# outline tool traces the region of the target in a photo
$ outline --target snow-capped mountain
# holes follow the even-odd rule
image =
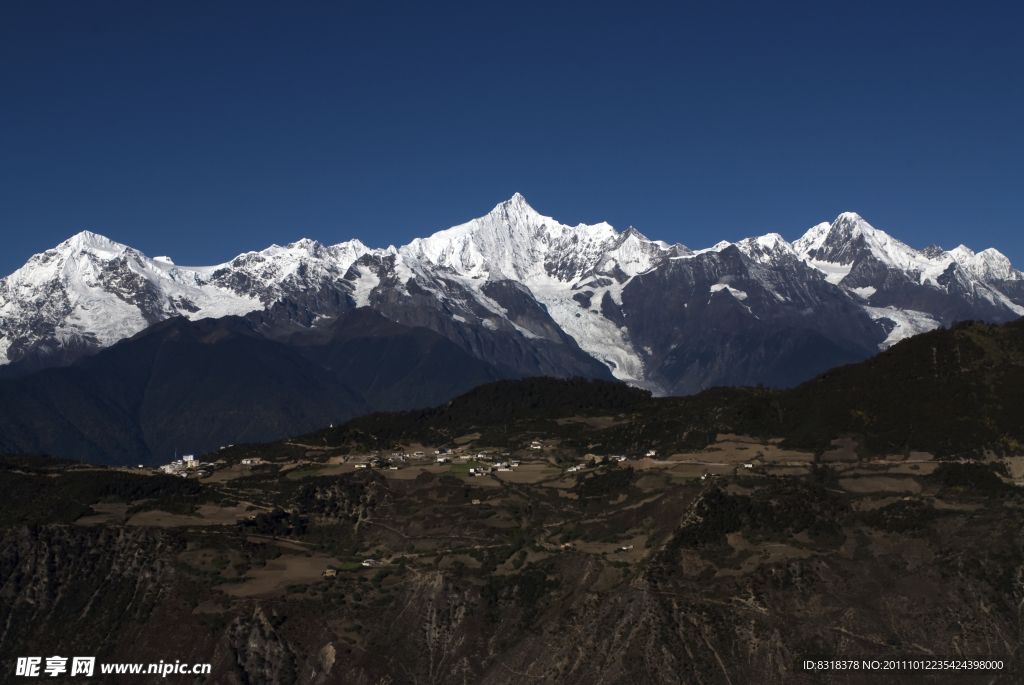
[[[148,258],[138,251],[90,232],[81,232],[53,249],[34,256],[21,268],[0,281],[0,363],[10,363],[28,357],[38,359],[41,365],[60,364],[138,333],[153,323],[176,316],[198,319],[247,314],[290,298],[300,298],[312,288],[329,288],[341,278],[356,259],[370,251],[357,240],[330,247],[308,240],[241,255],[228,263],[210,267],[178,267],[167,257]]]
[[[351,309],[367,306],[401,325],[426,327],[441,334],[506,376],[538,374],[612,376],[665,393],[688,393],[716,384],[757,383],[791,385],[834,365],[860,360],[907,336],[964,318],[1005,321],[1024,314],[1024,277],[994,248],[976,254],[967,248],[914,250],[851,213],[813,227],[792,245],[776,233],[697,250],[650,240],[631,227],[621,234],[607,224],[568,226],[535,212],[518,193],[485,216],[398,248],[371,249],[354,240],[330,247],[308,240],[243,255],[213,267],[179,267],[164,257],[150,259],[131,248],[85,232],[38,256],[0,282],[0,361],[28,369],[63,363],[137,333],[154,323],[177,315],[194,319],[244,315],[265,336],[280,340],[328,325]]]
[[[1004,321],[1024,314],[1021,273],[1011,267],[1008,259],[996,250],[990,248],[977,255],[963,245],[949,252],[933,245],[921,250],[916,250],[873,227],[855,213],[843,213],[831,225],[820,224],[811,229],[793,245],[796,253],[825,274],[826,278],[862,300],[865,311],[887,329],[888,335],[882,346],[887,346],[903,338],[956,320],[977,319]]]

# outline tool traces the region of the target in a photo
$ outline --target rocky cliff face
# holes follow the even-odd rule
[[[1020,672],[1021,539],[1006,536],[1002,528],[954,514],[898,533],[891,524],[853,525],[840,499],[790,483],[774,495],[814,502],[826,523],[848,519],[831,534],[813,530],[770,543],[757,534],[708,535],[745,500],[717,489],[677,488],[650,501],[650,493],[625,494],[632,508],[617,512],[624,518],[584,524],[590,531],[648,526],[654,544],[641,557],[579,550],[530,552],[517,562],[482,571],[463,551],[468,545],[500,554],[510,535],[472,540],[486,527],[467,518],[425,531],[388,513],[411,504],[409,495],[362,512],[361,536],[382,547],[437,544],[459,562],[435,567],[428,557],[384,574],[369,572],[284,591],[269,586],[263,596],[238,599],[221,574],[194,567],[202,550],[238,560],[260,547],[235,534],[170,535],[114,526],[93,530],[52,525],[10,534],[0,549],[4,632],[0,640],[6,674],[16,655],[97,655],[99,663],[155,663],[164,660],[211,664],[210,677],[181,680],[251,685],[408,683],[518,685],[525,683],[819,683],[796,667],[801,659],[813,656],[982,655],[1003,659],[1007,669],[998,675],[934,673],[934,683],[1017,682]],[[879,682],[875,673],[855,673],[846,683]],[[139,683],[166,682],[158,675],[132,676]],[[427,501],[445,500],[444,492],[426,493]],[[792,516],[765,525],[792,525]]]
[[[3,629],[0,633],[0,648],[6,667],[13,656],[52,655],[111,656],[129,625],[144,625],[153,620],[153,609],[165,601],[175,579],[172,555],[176,545],[166,537],[148,530],[124,528],[89,529],[57,526],[26,526],[6,531],[0,556],[0,607]]]
[[[276,339],[324,327],[355,308],[370,307],[395,322],[432,329],[507,376],[542,374],[616,378],[665,393],[687,393],[721,383],[792,385],[836,364],[862,359],[908,336],[967,318],[1001,322],[1024,314],[1024,276],[993,248],[976,253],[965,247],[912,249],[851,213],[814,227],[792,245],[774,234],[697,250],[648,239],[632,228],[620,234],[607,224],[568,226],[535,212],[518,193],[485,216],[398,248],[370,249],[355,240],[329,247],[308,240],[243,255],[213,267],[179,267],[166,258],[149,259],[136,250],[85,232],[42,254],[0,282],[0,360],[16,366],[18,372],[67,363],[174,315],[195,319],[236,315],[249,317],[264,335]]]

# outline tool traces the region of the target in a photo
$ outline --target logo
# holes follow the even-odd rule
[[[96,657],[71,657],[70,672],[68,674],[68,658],[59,656],[53,656],[45,658],[45,666],[43,657],[17,657],[15,676],[32,677],[38,677],[44,674],[51,677],[66,674],[73,676],[80,676],[93,677],[95,666]]]

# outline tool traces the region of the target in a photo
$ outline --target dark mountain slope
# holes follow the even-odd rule
[[[406,326],[429,329],[447,338],[462,349],[496,369],[502,378],[542,375],[561,377],[577,376],[613,379],[609,369],[581,349],[576,340],[563,332],[525,286],[510,280],[488,281],[480,291],[506,311],[501,318],[479,302],[475,293],[462,282],[442,272],[432,279],[432,290],[425,289],[413,281],[405,282],[405,293],[395,287],[399,282],[393,257],[383,258],[365,254],[349,270],[345,278],[354,284],[359,281],[363,272],[372,272],[384,287],[375,289],[369,299],[369,306],[391,320]],[[529,336],[516,329],[516,325],[528,331]],[[444,292],[444,297],[439,297],[436,291]]]
[[[296,351],[255,334],[240,320],[231,318],[193,322],[178,318],[166,321],[66,369],[49,369],[23,378],[0,381],[0,445],[7,451],[40,452],[102,463],[151,463],[171,460],[175,451],[210,451],[228,443],[271,440],[363,413],[369,409],[357,394]]]
[[[785,389],[837,365],[858,362],[875,354],[884,336],[863,310],[815,270],[793,256],[783,256],[773,269],[746,258],[737,247],[731,246],[717,253],[708,253],[685,260],[670,261],[661,268],[632,279],[622,291],[622,325],[627,325],[636,346],[650,351],[645,363],[662,378],[671,395],[688,395],[715,385],[768,385]],[[618,310],[609,297],[602,307]]]
[[[347,312],[326,328],[293,335],[288,341],[296,350],[333,372],[338,379],[361,394],[372,407],[395,411],[435,405],[476,386],[502,378],[495,369],[467,352],[448,339],[426,328],[405,326],[388,320],[368,307]]]
[[[408,409],[436,405],[479,385],[507,376],[432,330],[393,323],[368,308],[346,312],[327,327],[294,334],[286,341],[273,341],[257,333],[251,321],[232,317],[191,322],[182,318],[170,319],[64,369],[48,369],[21,378],[0,380],[0,451],[41,452],[98,463],[167,463],[176,452],[204,453],[232,443],[276,441],[378,409]]]
[[[447,440],[475,431],[489,444],[517,446],[539,433],[561,438],[564,444],[585,450],[640,452],[656,447],[661,453],[699,450],[712,443],[719,432],[786,438],[785,445],[824,451],[836,437],[856,437],[867,451],[878,455],[899,454],[911,450],[930,451],[938,456],[973,455],[986,448],[1003,455],[1024,453],[1024,320],[996,326],[970,322],[907,339],[867,362],[838,368],[785,392],[758,388],[714,388],[690,397],[652,398],[644,392],[611,383],[539,378],[492,384],[432,410],[360,417],[344,425],[316,432],[314,439],[336,445],[352,444],[373,447],[404,439]],[[616,419],[601,428],[588,423],[556,421],[577,416],[608,416]]]
[[[866,447],[877,453],[898,453],[915,448],[940,454],[963,454],[982,447],[1001,453],[1019,453],[1024,447],[1024,319],[997,326],[970,321],[910,338],[865,363],[835,369],[782,395],[778,404],[782,412],[779,428],[795,444],[820,445],[827,435],[855,434],[864,436]]]

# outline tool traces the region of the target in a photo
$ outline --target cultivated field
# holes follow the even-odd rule
[[[222,585],[221,590],[230,597],[250,597],[272,595],[283,595],[288,585],[307,584],[314,583],[322,579],[323,573],[327,568],[340,566],[341,562],[336,559],[322,554],[302,555],[285,554],[275,559],[268,561],[264,567],[247,571],[246,580],[240,583]]]
[[[179,515],[157,510],[140,512],[134,515],[127,521],[127,525],[134,526],[172,527],[185,526],[231,525],[248,517],[253,512],[245,510],[249,504],[244,502],[232,507],[222,507],[215,505],[202,505],[197,508],[198,516]]]

